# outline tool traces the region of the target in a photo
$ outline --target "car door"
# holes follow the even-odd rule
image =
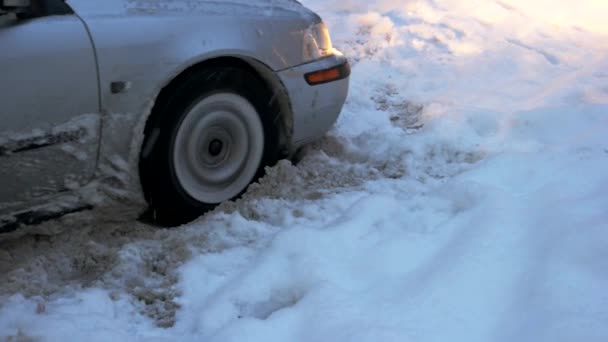
[[[34,0],[29,12],[18,16],[13,13],[0,15],[0,215],[42,201],[48,196],[79,187],[91,180],[95,171],[99,141],[100,112],[97,70],[94,49],[85,25],[62,0]]]

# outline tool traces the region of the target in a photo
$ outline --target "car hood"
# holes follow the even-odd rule
[[[68,0],[67,3],[81,16],[100,15],[213,15],[236,16],[290,16],[309,17],[316,15],[296,0],[106,0],[102,1],[90,0]]]

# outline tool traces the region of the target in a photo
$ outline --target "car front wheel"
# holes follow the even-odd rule
[[[140,173],[144,194],[150,206],[150,210],[154,220],[163,225],[176,225],[188,222],[220,203],[237,197],[243,193],[249,184],[262,174],[264,166],[275,163],[278,155],[277,129],[273,126],[271,96],[257,77],[249,72],[238,68],[218,67],[197,72],[186,79],[161,106],[157,119],[147,126],[140,161]]]

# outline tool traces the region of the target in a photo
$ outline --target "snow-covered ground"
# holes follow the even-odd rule
[[[227,203],[190,225],[170,230],[158,230],[136,222],[113,221],[117,213],[97,212],[96,216],[76,215],[48,224],[51,235],[26,236],[0,244],[0,337],[71,341],[195,340],[208,341],[608,341],[608,23],[608,4],[598,0],[559,1],[487,0],[307,0],[303,2],[319,12],[330,26],[335,45],[351,58],[353,69],[351,95],[337,125],[324,140],[311,146],[298,166],[283,161],[236,203]]]

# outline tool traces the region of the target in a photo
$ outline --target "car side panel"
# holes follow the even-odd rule
[[[20,210],[40,199],[84,185],[92,179],[96,167],[99,133],[99,104],[96,67],[93,47],[83,23],[74,15],[52,16],[20,20],[8,15],[0,18],[0,64],[2,72],[0,78],[0,215]]]

